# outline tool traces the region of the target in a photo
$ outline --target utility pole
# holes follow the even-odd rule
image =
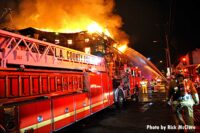
[[[170,9],[168,10],[170,11],[169,16],[168,28],[168,32],[165,32],[166,49],[166,54],[167,66],[168,64],[167,69],[168,74],[167,76],[171,77],[172,71],[171,57],[170,52],[169,46],[170,40],[170,36],[169,36],[173,29],[173,12],[175,8],[176,0],[171,0],[171,2],[169,6]]]
[[[166,47],[166,55],[167,65],[167,69],[168,75],[166,75],[170,77],[172,73],[172,69],[171,60],[170,52],[169,45],[168,35],[165,33]]]

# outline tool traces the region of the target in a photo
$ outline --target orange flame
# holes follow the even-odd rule
[[[87,30],[88,28],[88,32],[92,33],[96,32],[103,33],[103,28],[98,25],[98,24],[94,22],[95,23],[93,23],[89,25],[88,24]]]
[[[89,33],[93,33],[97,32],[101,34],[103,34],[103,33],[108,36],[111,37],[112,37],[110,32],[108,31],[109,30],[102,27],[98,24],[95,22],[92,23],[87,26],[87,30]]]
[[[20,4],[20,12],[13,20],[16,26],[20,29],[30,27],[36,28],[41,30],[57,32],[73,33],[76,32],[85,31],[103,33],[108,36],[112,37],[114,39],[118,42],[121,42],[125,40],[128,42],[128,38],[126,34],[122,31],[120,29],[122,25],[122,21],[120,16],[113,13],[113,10],[115,5],[114,0],[75,0],[77,1],[69,0],[35,0],[30,2],[29,0],[23,0]]]
[[[124,45],[121,45],[117,46],[117,49],[123,53],[125,52],[128,47],[125,43]]]

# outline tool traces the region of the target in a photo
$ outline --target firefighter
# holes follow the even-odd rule
[[[127,95],[130,96],[131,95],[130,90],[130,85],[129,76],[128,75],[130,74],[126,73],[125,74],[122,79],[123,85],[123,89],[126,90],[127,90]]]
[[[189,132],[193,132],[194,126],[193,106],[194,105],[198,105],[199,103],[199,99],[198,94],[193,82],[190,79],[186,78],[184,80],[184,76],[180,74],[178,74],[175,79],[171,81],[169,90],[169,94],[168,98],[172,100],[172,105],[173,111],[175,111],[179,123],[178,124],[184,127],[189,126],[191,127],[187,129]]]
[[[117,106],[117,107],[122,108],[123,107],[124,97],[123,89],[124,83],[122,81],[118,80],[113,80],[113,85],[115,89],[114,94],[114,99]]]
[[[151,89],[153,92],[154,89],[154,85],[155,87],[156,83],[154,79],[153,78],[150,82]]]
[[[147,93],[147,85],[148,83],[146,79],[144,78],[142,78],[142,81],[140,83],[142,91],[142,93]]]

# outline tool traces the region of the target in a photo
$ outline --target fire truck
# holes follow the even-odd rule
[[[38,39],[4,30],[0,30],[0,131],[3,132],[15,133],[19,132],[24,133],[33,133],[52,132],[57,131],[80,120],[85,118],[114,104],[115,102],[121,104],[128,97],[134,95],[134,87],[139,83],[141,72],[138,68],[130,65],[128,59],[121,53],[110,46],[103,49],[106,54],[102,56],[98,56],[87,53],[43,40]]]

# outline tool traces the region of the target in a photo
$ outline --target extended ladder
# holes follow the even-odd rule
[[[46,42],[31,38],[21,35],[9,32],[2,30],[0,30],[0,67],[6,68],[9,64],[20,65],[29,66],[50,67],[57,68],[72,69],[85,70],[104,71],[106,70],[105,66],[105,62],[103,58],[92,55],[86,54],[86,53],[71,49],[57,45]]]

